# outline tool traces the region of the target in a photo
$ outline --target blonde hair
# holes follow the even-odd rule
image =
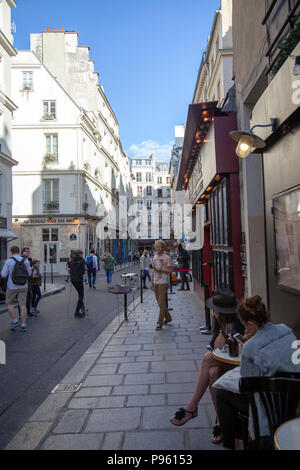
[[[103,257],[106,258],[112,255],[111,254],[109,251],[105,251]]]
[[[166,244],[165,244],[164,240],[163,240],[159,239],[161,240],[156,240],[154,244],[154,245],[156,248],[158,244],[159,246],[159,244],[162,245],[164,250],[165,250],[165,248]]]
[[[147,256],[148,252],[149,251],[145,249],[143,252],[143,255],[146,256]]]

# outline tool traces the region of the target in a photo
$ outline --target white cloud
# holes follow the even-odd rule
[[[168,143],[162,144],[153,140],[147,140],[137,144],[132,144],[129,148],[126,153],[132,158],[147,158],[153,153],[158,160],[162,160],[169,161],[171,157],[171,153],[174,143],[173,141]]]

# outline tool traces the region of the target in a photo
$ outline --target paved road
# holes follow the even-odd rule
[[[0,365],[0,449],[3,449],[16,433],[27,421],[35,410],[44,400],[91,344],[118,313],[117,304],[117,296],[110,294],[107,290],[103,272],[98,275],[97,290],[90,290],[87,286],[85,290],[86,304],[89,310],[88,319],[77,319],[73,317],[77,299],[77,295],[74,289],[67,284],[66,291],[41,300],[39,307],[41,312],[38,319],[28,320],[28,332],[23,333],[18,330],[11,332],[9,328],[10,321],[8,314],[0,314],[0,339],[6,343],[7,356],[5,365]],[[122,272],[137,272],[137,268],[130,268],[113,274],[113,284],[118,283]]]

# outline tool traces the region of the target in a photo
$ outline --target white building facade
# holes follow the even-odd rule
[[[3,0],[0,4],[0,268],[7,257],[7,243],[15,237],[12,231],[12,167],[17,164],[12,149],[12,134],[11,130],[12,114],[17,108],[12,98],[11,75],[11,58],[16,55],[16,51],[13,46],[13,38],[11,32],[11,8],[16,8],[16,3],[12,0]]]
[[[171,208],[171,178],[169,172],[169,163],[165,161],[157,161],[153,153],[149,158],[135,158],[131,160],[131,172],[134,179],[132,183],[133,201],[133,205],[132,209],[136,216],[130,225],[132,233],[136,232],[136,238],[139,245],[151,246],[156,238],[165,239],[170,239],[171,223],[171,218],[170,214]]]
[[[102,252],[105,248],[111,250],[116,258],[126,256],[127,242],[120,239],[118,222],[120,189],[123,196],[130,191],[129,160],[122,149],[118,131],[118,123],[104,93],[103,87],[98,85],[98,75],[93,70],[93,62],[89,60],[88,49],[78,46],[78,35],[73,32],[56,31],[32,36],[31,43],[38,56],[32,51],[19,51],[13,63],[13,83],[14,97],[18,105],[13,127],[14,150],[20,161],[17,171],[13,173],[14,187],[14,230],[19,235],[20,244],[31,248],[33,257],[41,260],[42,267],[49,271],[51,266],[54,272],[64,274],[67,259],[73,249],[81,248],[86,253],[92,248]],[[68,65],[66,48],[73,46],[73,68]],[[59,74],[61,69],[68,70],[65,77]],[[50,57],[46,65],[40,60]],[[55,63],[55,52],[59,58]]]

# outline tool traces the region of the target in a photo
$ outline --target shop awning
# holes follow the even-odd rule
[[[4,230],[0,229],[0,238],[14,239],[15,239],[19,238],[12,232],[8,230]]]

